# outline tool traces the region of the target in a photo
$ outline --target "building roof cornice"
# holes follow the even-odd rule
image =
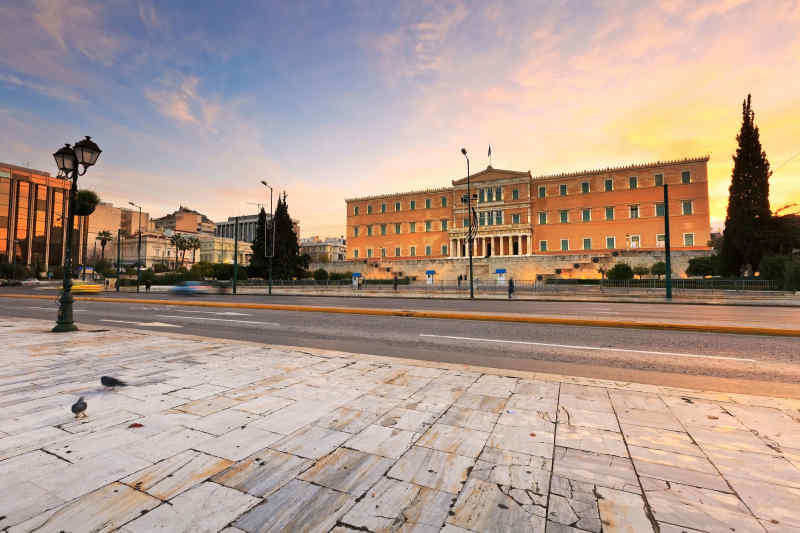
[[[403,192],[368,196],[351,198],[346,198],[344,202],[364,201],[409,195],[418,194],[425,194],[445,192],[449,192],[452,187],[442,187],[438,188],[435,188]]]
[[[658,161],[647,163],[641,163],[596,169],[536,176],[531,179],[536,180],[557,179],[602,174],[612,172],[630,170],[636,170],[664,166],[680,165],[689,163],[706,162],[709,160],[709,154],[704,156],[680,159]]]

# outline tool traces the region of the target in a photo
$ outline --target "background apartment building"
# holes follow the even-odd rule
[[[671,246],[676,249],[705,250],[710,236],[707,171],[707,157],[534,177],[530,173],[489,168],[470,176],[470,188],[475,200],[477,230],[473,255],[480,257],[601,252],[620,250],[654,250],[664,246],[664,221],[663,184],[670,184]],[[467,255],[467,230],[469,223],[466,206],[461,200],[467,190],[467,178],[460,178],[447,188],[351,199],[346,200],[349,259],[392,259],[462,257]]]
[[[346,238],[342,237],[334,237],[323,239],[317,236],[300,239],[299,254],[306,254],[311,258],[311,262],[318,263],[325,263],[343,261],[347,258]]]

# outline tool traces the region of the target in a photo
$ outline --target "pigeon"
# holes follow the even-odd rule
[[[106,387],[126,386],[126,383],[120,380],[113,377],[107,376],[101,376],[101,384]]]
[[[85,412],[87,408],[87,404],[82,395],[71,407],[72,412],[74,413],[76,418],[83,417],[87,416]]]

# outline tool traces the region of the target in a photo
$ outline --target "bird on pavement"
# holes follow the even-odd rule
[[[87,404],[82,395],[71,407],[72,412],[74,413],[76,418],[83,417],[87,416],[85,412],[87,409]]]
[[[126,383],[120,380],[113,377],[107,376],[101,376],[101,384],[106,387],[126,386]]]

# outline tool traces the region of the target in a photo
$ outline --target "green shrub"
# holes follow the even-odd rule
[[[633,268],[633,273],[641,279],[643,275],[646,275],[650,273],[650,268],[647,267],[642,265],[640,265]]]
[[[777,255],[771,255],[763,257],[758,267],[760,279],[775,280],[780,282],[784,280],[787,265],[790,261],[789,256]]]
[[[634,272],[632,268],[626,263],[616,263],[612,268],[607,271],[606,276],[608,280],[631,280],[634,276]]]
[[[660,279],[662,275],[666,275],[666,263],[662,261],[653,264],[650,269],[650,273],[657,276]]]
[[[690,276],[709,276],[715,274],[717,262],[713,256],[707,256],[705,257],[698,257],[690,259],[688,267],[686,270],[686,274]]]
[[[349,280],[353,279],[352,278],[352,272],[346,272],[342,273],[330,273],[328,279],[332,281]]]
[[[321,268],[316,270],[313,273],[313,279],[317,281],[324,281],[329,279],[329,277],[328,273],[325,269]]]
[[[169,271],[170,269],[168,265],[167,264],[159,263],[155,263],[152,268],[154,273],[164,273]]]
[[[794,260],[789,260],[786,265],[786,269],[784,275],[784,290],[800,291],[800,261]]]

